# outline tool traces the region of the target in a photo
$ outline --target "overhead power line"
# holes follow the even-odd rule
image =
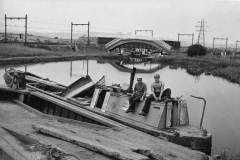
[[[198,30],[195,30],[199,33],[198,34],[197,44],[201,44],[202,41],[202,45],[205,46],[205,37],[206,27],[209,27],[207,26],[206,25],[206,20],[205,22],[203,18],[201,21],[198,21],[198,25],[194,27],[198,28]]]
[[[25,22],[25,27],[24,25],[25,31],[25,43],[27,43],[27,15],[26,13],[25,17],[7,17],[6,13],[5,15],[5,31],[4,38],[6,43],[7,41],[7,28],[8,24],[7,26],[7,20],[11,20],[9,21],[14,20],[24,20]]]
[[[186,34],[178,33],[178,41],[180,41],[180,36],[191,36],[192,38],[192,44],[193,46],[194,34],[195,33],[190,34]]]

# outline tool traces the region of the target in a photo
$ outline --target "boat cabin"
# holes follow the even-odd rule
[[[189,118],[188,113],[187,104],[185,100],[178,100],[171,102],[152,102],[149,112],[146,116],[139,115],[146,101],[139,102],[135,109],[135,113],[125,113],[129,106],[129,101],[128,101],[130,96],[121,92],[113,92],[108,90],[100,89],[96,88],[94,92],[93,97],[91,101],[90,108],[100,110],[110,116],[118,118],[120,117],[125,119],[125,121],[133,122],[136,124],[138,123],[142,125],[146,125],[158,129],[163,129],[173,127],[181,126],[185,126],[189,125]]]

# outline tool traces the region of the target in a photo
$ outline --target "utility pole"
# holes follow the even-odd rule
[[[214,45],[215,37],[213,37],[213,51],[214,49]]]
[[[237,45],[240,41],[238,40],[236,40],[236,53],[237,51],[238,46]]]
[[[5,35],[4,33],[5,44],[7,41],[7,17],[5,13]]]
[[[89,37],[90,33],[90,22],[88,20],[88,47],[90,45],[90,41]]]
[[[72,39],[73,27],[73,23],[71,21],[71,45],[72,43]]]
[[[194,33],[190,34],[186,34],[178,33],[178,43],[180,40],[180,36],[191,36],[192,44],[193,46],[194,37]]]
[[[25,16],[25,45],[27,42],[27,13]]]
[[[73,35],[72,37],[73,33],[73,26],[87,26],[88,32],[87,33],[88,37],[87,44],[89,47],[90,43],[89,35],[90,33],[90,24],[89,20],[87,24],[73,24],[75,23],[71,22],[71,45],[72,43]]]
[[[25,29],[25,45],[27,42],[27,15],[26,13],[25,17],[7,17],[6,13],[5,15],[5,39],[4,37],[5,41],[6,44],[7,40],[7,20],[25,20],[25,27],[24,25]]]
[[[202,39],[202,45],[205,46],[205,35],[206,29],[204,28],[209,27],[205,25],[206,21],[205,22],[203,18],[201,21],[199,21],[197,22],[201,24],[194,27],[196,27],[200,29],[196,30],[199,34],[198,35],[197,44],[200,44],[200,39]]]
[[[135,30],[135,34],[136,36],[138,32],[150,32],[151,33],[151,37],[153,37],[153,30]]]

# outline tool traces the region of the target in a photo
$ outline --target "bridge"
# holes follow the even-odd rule
[[[170,53],[172,48],[171,46],[162,40],[153,40],[143,39],[139,39],[133,38],[135,39],[125,38],[116,38],[109,42],[110,43],[105,44],[105,49],[109,51],[124,49],[127,50],[136,49],[143,50],[141,49],[146,49],[158,51],[163,51],[167,53]]]

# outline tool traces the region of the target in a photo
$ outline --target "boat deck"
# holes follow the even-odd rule
[[[45,118],[45,119],[41,118],[36,114],[29,111],[23,108],[19,105],[13,102],[5,101],[1,101],[0,103],[0,148],[7,154],[11,156],[13,160],[30,160],[44,158],[39,152],[30,152],[24,149],[24,146],[17,141],[14,137],[9,134],[3,129],[1,127],[5,127],[12,130],[35,139],[45,144],[55,146],[59,148],[69,154],[72,154],[80,159],[99,160],[108,160],[112,159],[101,154],[91,151],[79,146],[77,146],[68,142],[48,136],[45,136],[41,134],[36,133],[32,127],[33,124],[40,124],[44,125],[48,124],[64,126],[62,125],[67,125],[67,123],[61,123],[56,120],[52,119]],[[88,129],[95,130],[99,130],[100,128],[93,125]]]
[[[79,159],[99,160],[118,159],[138,160],[149,159],[153,159],[150,157],[155,157],[155,159],[161,159],[171,160],[175,159],[182,160],[204,160],[209,158],[206,155],[200,152],[191,150],[187,148],[164,141],[139,131],[126,127],[120,130],[111,127],[101,126],[94,124],[83,122],[74,122],[48,115],[45,118],[42,113],[28,109],[24,106],[11,101],[6,101],[0,100],[0,123],[2,127],[8,128],[24,135],[35,139],[44,143],[56,146],[67,153],[73,155]],[[8,147],[12,148],[10,151],[15,153],[15,156],[21,153],[26,159],[41,158],[39,153],[31,152],[22,149],[21,144],[16,142],[16,139],[14,139],[2,129],[0,131],[0,140],[6,142]],[[2,148],[2,142],[0,149],[5,149],[6,147]],[[40,134],[40,132],[44,133],[46,134]],[[15,157],[16,160],[20,158]],[[14,154],[11,154],[14,158]],[[64,103],[59,100],[59,102]]]

